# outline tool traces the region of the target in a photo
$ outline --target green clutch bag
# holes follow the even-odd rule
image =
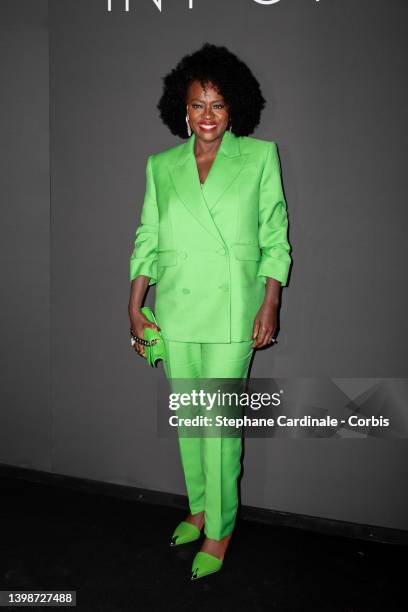
[[[166,357],[164,341],[161,333],[151,328],[147,327],[144,330],[143,338],[148,341],[157,341],[151,345],[144,345],[144,349],[147,361],[150,366],[155,367],[158,360],[165,360]],[[153,312],[149,307],[144,307],[140,310],[149,321],[159,326],[158,322],[157,322]]]

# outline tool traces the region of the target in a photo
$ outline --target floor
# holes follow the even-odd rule
[[[0,590],[60,589],[77,590],[77,610],[97,612],[155,611],[160,610],[218,611],[239,610],[254,612],[264,610],[330,612],[394,612],[408,610],[406,591],[407,549],[402,547],[324,536],[289,528],[278,528],[239,520],[221,572],[193,582],[189,579],[192,559],[199,546],[197,542],[172,550],[167,546],[174,527],[186,514],[179,510],[9,479],[1,479]]]

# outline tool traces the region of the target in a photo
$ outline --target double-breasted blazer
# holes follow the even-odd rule
[[[286,286],[291,260],[291,247],[287,238],[288,216],[281,180],[281,172],[276,143],[250,137],[238,137],[226,130],[205,183],[201,186],[194,150],[195,133],[186,142],[147,157],[145,196],[130,261],[130,281],[142,274],[149,277],[149,285],[156,284],[155,315],[164,337],[172,341],[227,343],[251,340],[254,320],[264,298],[266,278],[271,276]]]

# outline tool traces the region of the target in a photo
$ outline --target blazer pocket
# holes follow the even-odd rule
[[[163,267],[172,266],[177,264],[177,251],[175,250],[159,250],[158,253],[158,267]]]
[[[255,245],[237,243],[232,245],[233,252],[236,259],[241,260],[250,260],[259,261],[261,258],[261,254],[259,246]]]

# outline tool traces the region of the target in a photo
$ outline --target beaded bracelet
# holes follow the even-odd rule
[[[134,334],[132,329],[130,329],[131,341],[131,346],[133,347],[137,343],[141,344],[145,346],[151,346],[155,344],[159,341],[159,338],[156,338],[149,341],[139,337],[135,335]]]

